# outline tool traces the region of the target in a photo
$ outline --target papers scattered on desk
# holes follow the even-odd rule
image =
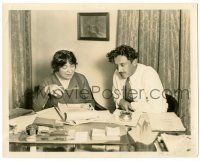
[[[158,113],[160,114],[149,113],[148,116],[152,131],[157,131],[172,132],[185,131],[185,129],[182,123],[180,118],[173,112],[168,112],[166,113]]]
[[[161,136],[164,142],[166,147],[169,152],[187,152],[191,151],[191,136],[189,135],[173,135],[165,134],[161,134]]]

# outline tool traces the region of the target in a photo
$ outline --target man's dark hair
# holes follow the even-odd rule
[[[79,64],[77,62],[77,60],[74,54],[73,53],[73,52],[66,50],[60,50],[58,51],[54,54],[53,59],[51,63],[52,69],[53,67],[53,71],[54,73],[60,70],[58,69],[62,67],[68,62],[72,65],[74,64],[75,65]]]
[[[126,56],[129,61],[130,59],[131,63],[133,60],[138,58],[138,53],[131,47],[126,45],[122,45],[116,48],[117,49],[110,51],[112,52],[107,53],[107,56],[109,60],[109,62],[114,62],[114,60],[117,56],[121,55],[122,56]]]

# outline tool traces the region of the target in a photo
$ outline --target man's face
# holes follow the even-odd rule
[[[116,68],[123,79],[125,79],[133,74],[136,68],[136,66],[132,64],[136,63],[136,61],[135,59],[132,63],[130,60],[128,60],[126,56],[119,55],[119,57],[118,55],[115,59],[114,57],[114,62],[116,66]]]
[[[75,64],[70,64],[68,61],[63,67],[59,68],[58,75],[62,78],[68,80],[70,80],[72,77],[74,73],[76,68]]]

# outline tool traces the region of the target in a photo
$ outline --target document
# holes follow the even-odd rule
[[[161,113],[157,114],[153,113],[148,113],[148,116],[150,124],[152,131],[156,131],[171,132],[185,131],[185,128],[182,123],[180,118],[173,112],[168,112],[166,113]]]

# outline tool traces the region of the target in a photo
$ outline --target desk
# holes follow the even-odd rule
[[[116,120],[112,120],[114,119],[109,115],[107,115],[107,119],[102,119],[101,121],[103,122],[89,122],[87,123],[74,126],[65,125],[64,127],[66,131],[71,130],[69,129],[74,130],[77,132],[88,132],[89,139],[86,141],[66,140],[68,139],[56,140],[42,140],[39,136],[35,137],[35,139],[27,141],[26,138],[28,136],[20,137],[22,133],[14,134],[10,134],[9,138],[10,150],[11,151],[18,151],[22,150],[36,151],[38,146],[39,147],[54,146],[70,147],[68,146],[75,147],[79,147],[84,145],[95,146],[105,146],[104,152],[105,151],[110,151],[105,149],[110,146],[114,146],[119,147],[119,151],[156,151],[156,150],[155,146],[159,152],[159,148],[156,143],[157,143],[157,139],[159,132],[152,132],[151,129],[148,119],[148,114],[142,114],[138,119],[138,121],[135,127],[130,127],[132,128],[131,132],[127,126],[116,123]],[[120,129],[120,141],[112,141],[100,140],[96,141],[91,139],[91,132],[93,128],[101,129],[105,129],[105,127],[116,127],[117,125]],[[24,116],[27,118],[23,119],[19,119],[21,120],[19,121],[28,119],[27,120],[28,123],[33,122],[33,121],[36,116],[31,115],[33,116]],[[25,149],[25,150],[18,147],[22,146],[29,147]],[[50,111],[52,112],[52,116],[55,116],[54,111]],[[98,111],[102,114],[100,115],[105,115],[105,114]],[[45,113],[43,113],[44,115],[45,117]],[[28,120],[29,117],[30,120]]]
[[[88,132],[89,134],[89,139],[86,141],[66,140],[61,140],[63,141],[57,140],[50,140],[52,141],[47,140],[43,140],[39,137],[40,136],[36,137],[36,140],[30,141],[26,141],[26,136],[20,139],[20,135],[22,134],[14,134],[16,135],[10,134],[10,145],[21,146],[29,146],[31,147],[30,150],[35,150],[36,148],[34,147],[38,147],[57,146],[63,146],[65,147],[69,145],[75,145],[73,146],[82,145],[105,145],[105,148],[110,145],[119,146],[120,150],[121,151],[125,149],[124,147],[128,147],[126,149],[128,152],[130,148],[131,145],[132,147],[132,141],[131,143],[129,137],[127,134],[127,128],[124,126],[111,123],[101,123],[93,122],[89,123],[75,126],[69,126],[65,125],[65,128],[67,131],[71,129],[75,130],[77,132]],[[120,141],[115,141],[97,140],[92,140],[91,137],[91,132],[94,127],[100,129],[105,129],[106,125],[108,127],[119,127],[120,129]]]

